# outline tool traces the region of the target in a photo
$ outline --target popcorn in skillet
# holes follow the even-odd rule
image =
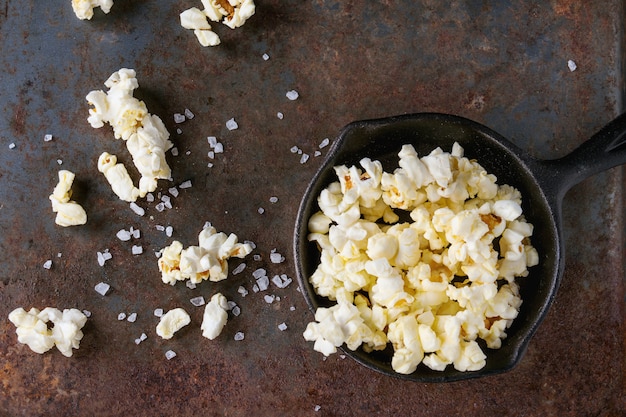
[[[220,38],[212,29],[208,21],[221,22],[232,29],[242,26],[255,12],[255,5],[253,0],[202,0],[204,10],[193,7],[184,11],[180,14],[180,19],[181,25],[186,29],[193,30],[198,40],[202,46],[215,46],[220,44]]]
[[[162,315],[156,329],[156,334],[165,339],[171,339],[176,332],[191,322],[189,314],[183,308],[175,308]]]
[[[22,308],[17,308],[10,313],[8,318],[16,327],[19,342],[28,345],[34,352],[42,354],[49,350],[55,345],[65,357],[71,357],[74,349],[78,349],[83,335],[82,329],[88,319],[82,312],[76,309],[66,309],[62,312],[55,308],[47,307],[41,311],[33,307],[27,312]],[[48,328],[48,322],[52,322],[54,327]]]
[[[77,203],[71,200],[71,187],[75,177],[75,174],[67,170],[62,170],[58,172],[59,181],[49,198],[52,204],[52,210],[57,213],[55,220],[56,224],[64,227],[85,224],[87,220],[87,216],[85,210]]]
[[[90,20],[93,16],[93,8],[100,7],[104,14],[108,14],[110,10],[113,5],[113,0],[72,0],[72,4],[73,10],[75,14],[79,19],[84,20]]]
[[[149,114],[144,103],[133,97],[133,92],[138,86],[135,70],[123,68],[111,75],[104,85],[110,89],[106,93],[100,90],[90,92],[86,97],[88,103],[94,107],[89,110],[88,121],[93,128],[101,128],[106,122],[112,126],[115,138],[124,140],[131,155],[134,163],[141,176],[138,187],[139,197],[143,197],[148,193],[156,190],[158,179],[168,179],[172,175],[164,154],[174,145],[169,140],[169,133],[159,116]]]
[[[210,340],[212,340],[219,336],[227,322],[228,316],[227,312],[229,308],[227,299],[220,293],[213,295],[209,303],[206,305],[203,316],[203,321],[201,325],[202,335]]]
[[[158,267],[162,274],[162,282],[173,285],[178,281],[182,281],[188,279],[193,283],[197,284],[207,279],[214,282],[220,281],[228,277],[228,259],[232,257],[245,258],[252,250],[252,246],[248,243],[239,243],[236,234],[227,235],[222,232],[217,232],[213,226],[207,223],[198,236],[199,246],[191,246],[186,248],[178,241],[174,241],[164,249],[158,261]]]
[[[351,351],[361,347],[367,352],[384,349],[389,342],[393,345],[392,367],[397,373],[410,374],[422,363],[434,370],[443,370],[449,365],[460,371],[478,370],[485,366],[486,356],[476,340],[483,339],[488,348],[497,349],[519,311],[521,300],[516,278],[527,276],[528,268],[538,264],[538,254],[529,242],[534,228],[523,218],[519,191],[507,185],[501,185],[476,162],[464,157],[462,147],[455,143],[450,154],[438,148],[420,159],[412,146],[404,145],[399,153],[399,167],[392,173],[383,172],[381,163],[366,158],[361,161],[361,168],[340,166],[334,168],[339,179],[321,192],[318,201],[320,210],[309,219],[309,240],[316,242],[321,252],[319,266],[309,279],[317,294],[338,302],[335,306],[319,309],[303,335],[306,340],[315,342],[314,349],[328,356],[344,343]],[[399,217],[393,210],[407,210],[412,221],[399,223]]]

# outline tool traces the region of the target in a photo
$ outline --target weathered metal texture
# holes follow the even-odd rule
[[[567,195],[564,208],[567,266],[558,297],[520,364],[504,375],[450,384],[415,384],[384,377],[337,355],[324,360],[300,335],[312,317],[295,285],[254,294],[252,271],[261,267],[273,274],[295,275],[290,250],[296,210],[304,189],[324,155],[313,156],[323,138],[332,137],[349,121],[422,111],[452,112],[484,123],[538,157],[561,157],[622,111],[622,51],[623,7],[621,2],[556,1],[552,2],[324,1],[257,0],[257,14],[239,30],[213,25],[224,43],[216,48],[201,48],[192,33],[179,27],[178,12],[198,4],[163,1],[116,2],[108,16],[97,11],[92,21],[77,20],[68,1],[49,2],[4,0],[0,5],[0,265],[0,416],[104,415],[113,416],[205,415],[254,416],[307,415],[334,416],[383,415],[622,415],[624,411],[624,218],[622,169],[614,169],[583,182]],[[169,157],[174,182],[160,181],[160,192],[189,179],[194,185],[173,199],[174,208],[161,212],[143,200],[147,215],[139,217],[114,196],[96,168],[97,155],[106,150],[129,162],[128,155],[109,127],[96,130],[88,126],[85,96],[121,67],[136,68],[140,85],[137,95],[165,122],[180,153]],[[205,221],[255,243],[262,260],[245,259],[247,270],[219,283],[205,283],[192,290],[181,284],[172,287],[161,283],[154,253],[175,238],[192,246]],[[18,343],[7,313],[18,306],[76,308],[92,311],[80,349],[69,360],[55,350],[39,356]],[[88,210],[88,225],[66,229],[56,227],[48,198],[60,168],[76,172],[75,198]],[[210,341],[201,336],[202,309],[191,306],[189,298],[202,294],[206,299],[219,290],[241,307],[241,316],[231,318],[220,338]],[[156,336],[153,309],[181,307],[190,312],[193,322],[168,342]],[[132,226],[143,232],[138,241],[120,242],[114,233]],[[206,137],[214,135],[226,149],[211,162]],[[172,119],[188,107],[196,117],[177,126]],[[108,282],[114,290],[103,298],[92,289],[100,281]],[[95,253],[108,248],[114,257],[100,268]],[[136,323],[116,320],[119,312],[138,312]],[[268,255],[274,248],[286,257],[285,263],[271,264]],[[172,239],[156,229],[155,225],[174,226]],[[295,146],[312,157],[305,163],[290,149]],[[224,123],[234,116],[240,128],[229,132]],[[143,245],[144,254],[131,256],[132,243]],[[287,100],[285,93],[295,88],[301,96],[295,101]],[[163,353],[170,348],[179,355],[168,362]],[[265,294],[278,295],[281,300],[266,304]],[[251,292],[243,299],[236,290],[241,285]],[[238,330],[246,333],[243,342],[232,339]],[[134,344],[143,331],[149,338],[138,345]],[[41,266],[48,258],[54,262],[50,271]],[[569,58],[578,64],[575,72],[568,69]],[[289,328],[282,333],[277,326],[284,321]],[[47,132],[55,138],[49,143],[42,139]]]

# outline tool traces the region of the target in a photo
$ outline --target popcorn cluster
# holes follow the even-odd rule
[[[113,5],[113,0],[72,0],[72,7],[75,14],[79,19],[84,20],[90,20],[93,16],[93,8],[100,7],[102,11],[107,15],[110,11],[110,10]]]
[[[497,349],[519,311],[521,301],[516,277],[528,276],[528,268],[538,264],[538,254],[529,241],[534,228],[522,217],[521,194],[512,186],[496,184],[496,177],[488,173],[476,162],[464,157],[462,147],[455,143],[450,154],[438,148],[420,159],[412,145],[404,145],[399,154],[399,167],[392,173],[384,172],[380,162],[365,158],[360,161],[361,168],[341,166],[334,167],[339,180],[331,184],[318,196],[319,211],[309,219],[309,240],[317,243],[321,252],[320,264],[309,280],[317,293],[337,302],[333,307],[317,309],[314,322],[309,323],[303,335],[306,340],[315,342],[314,349],[328,356],[344,343],[352,351],[362,346],[365,351],[382,350],[390,343],[395,347],[391,365],[397,373],[410,374],[422,363],[431,369],[441,371],[451,364],[459,371],[478,370],[485,366],[486,357],[477,341],[482,338],[488,348]],[[412,222],[400,222],[395,210],[409,211]]]
[[[171,171],[166,161],[165,154],[173,145],[169,140],[169,133],[159,116],[149,114],[144,102],[133,97],[133,91],[139,86],[136,77],[136,72],[132,69],[122,68],[110,76],[105,85],[109,89],[107,93],[100,90],[93,90],[85,97],[92,107],[89,111],[88,121],[93,128],[101,128],[105,123],[109,123],[113,129],[115,138],[124,140],[134,163],[141,176],[138,187],[134,187],[128,173],[123,165],[116,164],[116,157],[105,152],[100,157],[98,163],[99,170],[104,173],[116,194],[123,200],[131,202],[136,201],[137,197],[143,197],[157,188],[157,179],[170,179]]]
[[[181,242],[175,240],[168,246],[164,248],[158,261],[158,266],[162,276],[162,281],[167,284],[173,285],[178,281],[183,281],[189,279],[191,283],[197,284],[205,280],[216,282],[226,279],[228,275],[228,259],[232,257],[245,258],[253,249],[249,243],[238,243],[238,237],[234,234],[227,235],[223,232],[219,232],[208,222],[198,236],[199,245],[184,248]]]
[[[194,7],[184,10],[180,15],[180,25],[186,29],[193,30],[195,35],[202,46],[215,46],[221,43],[219,36],[213,31],[209,21],[217,22],[221,22],[232,29],[242,26],[255,12],[255,5],[253,0],[201,0],[204,7],[204,11]]]
[[[87,320],[85,314],[76,309],[66,309],[62,312],[55,308],[47,307],[40,311],[36,308],[32,308],[27,312],[21,307],[12,311],[8,318],[16,327],[19,342],[28,345],[30,349],[39,354],[43,354],[55,346],[65,357],[71,357],[73,353],[72,349],[78,349],[83,335],[82,329]],[[48,327],[49,322],[53,322],[53,328]]]
[[[59,181],[49,198],[51,202],[53,212],[57,213],[55,220],[55,224],[65,227],[85,224],[87,220],[87,216],[85,210],[77,203],[71,200],[72,193],[71,189],[75,176],[73,172],[66,170],[60,170],[58,174]]]

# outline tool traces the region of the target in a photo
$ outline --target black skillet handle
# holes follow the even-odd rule
[[[542,164],[544,170],[553,171],[554,176],[550,180],[550,184],[545,184],[550,188],[554,189],[561,197],[573,186],[585,179],[595,174],[626,163],[626,112],[609,123],[589,139],[569,154],[557,160],[546,161]]]

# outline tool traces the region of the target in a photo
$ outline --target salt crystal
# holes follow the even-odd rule
[[[99,282],[94,288],[96,292],[103,296],[106,295],[110,288],[110,285],[106,283],[102,282]]]
[[[189,150],[185,152],[186,155],[190,155],[191,153],[191,151]]]
[[[265,212],[264,208],[260,207],[257,209],[257,210],[259,214],[263,214]]]
[[[143,253],[143,249],[142,246],[137,245],[133,245],[131,251],[133,255],[138,255]]]
[[[224,152],[224,149],[223,144],[218,142],[215,146],[214,149],[215,154],[222,153]]]
[[[131,210],[136,214],[140,216],[144,216],[145,212],[145,210],[132,201],[130,204],[130,206]]]
[[[295,306],[291,306],[290,309],[290,311],[295,311],[296,309],[296,307]]]
[[[135,322],[137,318],[137,313],[133,312],[128,316],[127,321],[133,323],[131,322]]]
[[[576,63],[572,60],[568,60],[568,67],[571,72],[575,71],[577,68],[577,67]]]
[[[209,151],[207,155],[209,157],[207,158],[214,159],[215,157],[215,153],[212,149],[212,151]]]
[[[185,189],[190,188],[192,187],[192,183],[191,180],[187,180],[185,181],[179,185],[180,190],[181,189]]]
[[[190,110],[186,108],[184,111],[184,114],[187,119],[192,119],[196,116]]]
[[[179,195],[179,191],[176,187],[172,187],[168,189],[168,191],[173,197],[177,197]]]
[[[292,101],[297,99],[299,97],[299,93],[295,90],[291,90],[287,92],[286,95],[287,98]]]
[[[179,155],[179,152],[177,147],[173,147],[172,146],[171,151],[172,156],[176,156],[175,157]],[[182,133],[182,132],[183,131],[179,132]]]
[[[57,255],[58,258],[61,258],[62,257],[62,253],[60,251]]]
[[[319,148],[322,149],[329,145],[330,141],[329,138],[326,138],[320,143]]]
[[[102,251],[102,257],[104,261],[106,261],[112,259],[112,255],[109,251],[108,249],[105,249],[103,253]]]
[[[294,144],[294,146],[290,148],[291,153],[298,153],[299,149],[297,145],[296,147]]]
[[[244,263],[240,263],[236,268],[232,270],[232,274],[235,275],[239,274],[239,273],[243,272],[246,267],[246,264]]]
[[[203,296],[199,296],[190,299],[191,304],[197,307],[201,306],[205,304],[205,300]]]
[[[281,331],[285,331],[287,328],[286,322],[285,324],[284,322],[278,325],[278,329]]]
[[[47,142],[48,142],[52,141],[53,137],[52,134],[45,134],[44,137],[44,141]]]
[[[119,320],[117,321],[121,321],[125,319],[126,317],[126,313],[122,312],[120,314],[119,312],[117,319]]]
[[[103,255],[102,252],[97,252],[97,257],[98,263],[100,266],[104,266],[106,260],[105,260]]]
[[[9,145],[9,149],[14,149],[16,146],[16,144],[14,143],[10,143]]]
[[[302,155],[300,161],[301,164],[303,164],[307,162],[309,158],[309,155],[305,153],[303,154]]]
[[[159,317],[161,317],[162,316],[164,312],[162,308],[156,308],[154,311],[154,316]]]
[[[132,235],[135,239],[139,239],[141,235],[141,233],[139,229],[135,229],[131,231]]]
[[[266,276],[262,276],[264,277],[260,277],[256,282],[260,291],[264,291],[268,289],[269,285],[269,278]]]
[[[140,340],[143,341],[147,339],[147,335],[144,333],[142,333],[140,337]]]
[[[275,296],[273,295],[265,295],[264,298],[265,302],[269,304],[273,303],[275,300]]]
[[[155,205],[155,209],[159,212],[163,212],[165,209],[165,204],[163,202],[159,202],[159,203]]]
[[[208,163],[207,166],[209,168],[211,168],[215,165],[212,163]]]
[[[234,130],[238,128],[238,124],[234,119],[233,117],[226,122],[226,126],[228,130]]]
[[[266,276],[266,270],[262,268],[259,268],[254,271],[253,270],[252,276],[256,279],[258,279],[264,276]]]
[[[171,237],[173,233],[173,227],[171,226],[167,226],[165,230],[166,235],[167,237]]]
[[[264,53],[262,56],[263,60],[267,61],[267,59],[268,61],[270,57],[269,56],[267,53]]]
[[[260,261],[262,258],[260,254],[254,254],[253,256],[253,260],[256,261]]]
[[[213,148],[216,146],[217,142],[217,138],[214,136],[208,136],[207,139],[208,142],[210,147]]]
[[[281,120],[285,117],[284,116],[282,112],[277,112],[277,118]]]
[[[281,263],[285,261],[285,257],[280,254],[281,253],[274,252],[270,254],[270,261],[275,264]]]
[[[316,412],[320,411],[321,407],[320,405],[315,405],[314,410]]]
[[[255,293],[259,292],[259,288],[257,284],[254,284],[252,288],[253,292],[255,292]]]
[[[165,231],[165,227],[161,225],[156,225],[155,227],[157,231],[161,231],[161,232]]]
[[[196,284],[193,282],[189,280],[187,281],[186,282],[186,287],[190,289],[194,289],[196,288]]]
[[[175,123],[183,123],[186,119],[185,115],[179,113],[175,113],[174,115],[174,119]]]
[[[63,163],[64,162],[60,159],[57,159],[57,163],[58,165],[62,165]]]
[[[244,296],[248,295],[248,291],[242,286],[240,286],[237,291],[242,297],[246,297]]]
[[[241,310],[239,306],[235,305],[231,310],[233,315],[235,316],[239,316],[241,314]]]
[[[246,241],[245,239],[244,244],[250,245],[250,246],[253,250],[256,249],[256,244],[254,242],[247,240]]]
[[[232,301],[227,301],[227,310],[233,310],[231,309],[237,306],[236,302]]]
[[[234,340],[239,341],[244,340],[245,336],[243,332],[239,331],[241,332],[237,332],[234,336]]]
[[[297,152],[298,155],[302,155],[303,153],[302,149],[298,149]]]
[[[170,360],[176,357],[176,353],[172,350],[167,350],[169,351],[165,352],[165,356],[167,360]]]
[[[146,201],[149,202],[154,202],[155,199],[153,194],[152,193],[148,193],[146,196]]]
[[[178,128],[176,129],[176,133],[180,135],[181,134],[183,133],[182,129]],[[174,156],[176,156],[175,154]]]
[[[43,267],[44,268],[49,270],[50,268],[51,270],[52,264],[52,260],[48,260],[44,262]]]
[[[277,198],[279,197],[272,196],[271,198],[270,196],[269,202],[275,204],[273,203],[277,203],[279,199]]]
[[[315,158],[316,157],[319,157],[322,153],[320,151],[316,150],[314,153]]]
[[[171,202],[171,197],[168,195],[163,195],[161,198],[161,201],[165,204],[166,208]]]
[[[92,313],[88,310],[82,310],[83,314],[88,318],[91,317]]]
[[[131,233],[128,231],[124,229],[118,231],[116,235],[119,240],[124,241],[129,241],[131,238]]]

